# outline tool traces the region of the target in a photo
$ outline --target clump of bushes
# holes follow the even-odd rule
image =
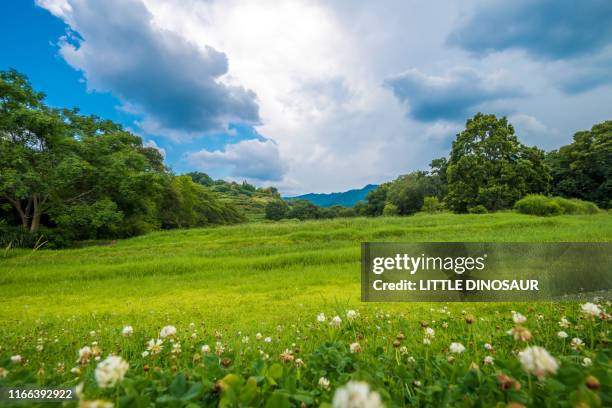
[[[561,197],[550,197],[535,194],[529,195],[516,202],[514,208],[517,212],[525,214],[541,216],[551,216],[563,214],[578,215],[585,215],[598,213],[599,209],[594,203],[577,199],[568,199]]]

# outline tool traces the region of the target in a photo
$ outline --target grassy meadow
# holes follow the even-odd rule
[[[366,304],[360,302],[360,241],[592,242],[612,240],[612,217],[607,213],[585,216],[536,217],[510,213],[477,215],[438,215],[249,223],[235,226],[161,232],[126,240],[92,244],[80,248],[54,251],[9,249],[0,252],[0,386],[34,384],[38,386],[74,387],[82,383],[81,406],[94,399],[124,406],[317,406],[332,403],[336,406],[377,406],[378,397],[385,406],[507,406],[612,406],[612,386],[610,360],[609,305],[600,301],[601,316],[584,315],[578,303]],[[559,366],[547,375],[526,371],[515,353],[533,345],[545,347]],[[94,369],[110,354],[119,355],[130,364],[124,379],[111,387],[102,388]],[[345,394],[336,390],[351,380],[367,382],[372,391],[352,390],[370,401],[364,405],[342,405]],[[163,350],[147,349],[149,340],[162,340]],[[176,334],[159,336],[163,326],[175,326]],[[507,335],[514,327],[515,333],[526,329],[530,336]],[[83,359],[78,350],[89,346],[91,354]],[[573,347],[573,338],[579,338],[584,344]],[[515,318],[511,311],[518,312],[527,319]],[[557,334],[563,330],[569,335],[565,340]],[[134,329],[122,336],[125,325]],[[325,315],[323,323],[316,320],[320,313]],[[565,316],[568,326],[558,323]]]

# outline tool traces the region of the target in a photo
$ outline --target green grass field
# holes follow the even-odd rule
[[[84,381],[88,398],[99,397],[126,406],[138,406],[136,395],[147,395],[146,402],[170,406],[222,404],[264,406],[266,401],[277,406],[318,405],[332,400],[334,389],[352,378],[366,379],[389,406],[442,404],[486,406],[514,401],[536,406],[551,395],[567,402],[612,403],[609,358],[609,321],[582,321],[576,304],[360,304],[360,241],[426,242],[431,241],[531,242],[566,241],[596,242],[612,240],[612,217],[606,214],[541,218],[510,213],[482,215],[419,215],[410,217],[266,223],[156,233],[110,244],[56,251],[7,250],[0,253],[0,366],[9,372],[0,385],[32,383],[72,386]],[[505,370],[519,378],[513,353],[521,347],[504,333],[513,327],[510,309],[526,314],[534,340],[528,344],[540,344],[564,361],[559,373],[572,378],[545,382],[523,375],[522,390],[499,391],[499,370]],[[123,356],[131,365],[120,393],[97,389],[93,377],[94,363],[81,367],[79,376],[69,372],[75,364],[78,349],[96,340],[104,357],[111,352]],[[140,356],[150,338],[157,338],[161,326],[176,325],[183,353],[149,361]],[[317,327],[316,316],[323,311],[328,318],[337,314],[345,320],[346,310],[359,310],[359,320],[337,330]],[[485,376],[485,366],[473,380],[469,364],[485,358],[484,342],[496,342],[498,364]],[[221,359],[195,359],[202,344],[214,345],[216,341],[225,342],[232,362],[227,368]],[[587,356],[595,362],[592,367],[602,385],[599,390],[584,388],[587,371],[579,363]],[[278,359],[279,352],[298,347],[306,367],[289,367]],[[575,332],[564,342],[556,338],[557,322],[563,313],[572,321]],[[469,349],[449,363],[446,358],[450,341],[460,341]],[[408,338],[401,340],[417,363],[408,362],[391,343],[400,332]],[[430,348],[423,345],[422,319],[438,332]],[[574,334],[586,342],[585,348],[574,355],[568,344]],[[142,375],[156,391],[145,391],[130,382]],[[255,346],[255,336],[259,332],[274,339],[270,345]],[[347,351],[348,343],[358,341],[365,350],[358,356]],[[134,336],[125,339],[120,333],[125,324],[134,327]],[[333,381],[328,391],[316,384],[322,375]],[[254,377],[257,398],[248,397],[249,377]],[[186,381],[184,390],[175,392],[170,388],[177,381]],[[25,358],[21,365],[9,362],[14,354]],[[192,374],[176,381],[176,369]],[[465,325],[464,316],[475,315],[475,324]],[[193,386],[199,395],[182,399]],[[158,396],[172,394],[173,404]],[[249,336],[252,343],[242,343],[243,336]],[[143,370],[145,364],[159,370]],[[320,355],[329,352],[331,361]],[[439,325],[446,320],[447,330]]]

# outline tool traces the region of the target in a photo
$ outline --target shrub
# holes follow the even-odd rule
[[[552,200],[558,204],[562,208],[563,214],[581,214],[583,215],[594,214],[600,211],[597,205],[591,202],[578,199],[569,199],[561,197],[553,197]]]
[[[423,207],[422,205],[421,211],[429,213],[434,213],[439,212],[441,211],[443,207],[438,198],[433,196],[428,196],[424,198]]]
[[[541,195],[528,195],[516,202],[514,207],[517,212],[525,214],[541,216],[549,216],[558,215],[563,213],[563,208],[551,198]]]
[[[488,213],[488,212],[487,208],[483,205],[478,205],[468,208],[468,213],[473,214],[484,214]]]
[[[384,207],[383,212],[383,216],[393,216],[398,214],[398,208],[395,204],[389,203],[387,203]]]

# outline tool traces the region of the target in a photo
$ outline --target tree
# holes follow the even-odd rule
[[[293,200],[289,202],[290,208],[286,216],[287,218],[304,220],[311,219],[316,219],[320,218],[320,210],[317,206],[310,202],[306,200]]]
[[[552,192],[556,195],[577,198],[594,202],[603,208],[612,208],[612,121],[606,121],[593,126],[590,131],[581,131],[576,133],[571,144],[562,147],[557,151],[550,152],[546,159],[551,168],[552,178]]]
[[[389,187],[389,183],[385,183],[380,185],[375,189],[369,192],[366,196],[366,203],[363,209],[363,214],[369,216],[378,216],[383,214],[383,210],[386,204],[387,200],[387,194]]]
[[[393,204],[396,210],[398,215],[410,215],[420,211],[423,206],[425,196],[434,196],[438,193],[437,189],[438,187],[435,183],[436,180],[426,172],[422,171],[417,171],[399,177],[389,185],[387,196],[387,202]]]
[[[515,201],[530,193],[548,192],[550,182],[550,170],[544,161],[544,152],[539,149],[526,147],[518,141],[513,127],[504,116],[498,119],[495,115],[487,115],[479,113],[466,122],[466,129],[459,134],[453,144],[446,171],[448,184],[448,194],[445,201],[454,212],[467,212],[470,208],[481,205],[490,211],[511,208]]]
[[[285,201],[281,200],[274,200],[267,203],[265,207],[265,218],[271,220],[279,220],[285,218],[289,209],[289,207]]]

